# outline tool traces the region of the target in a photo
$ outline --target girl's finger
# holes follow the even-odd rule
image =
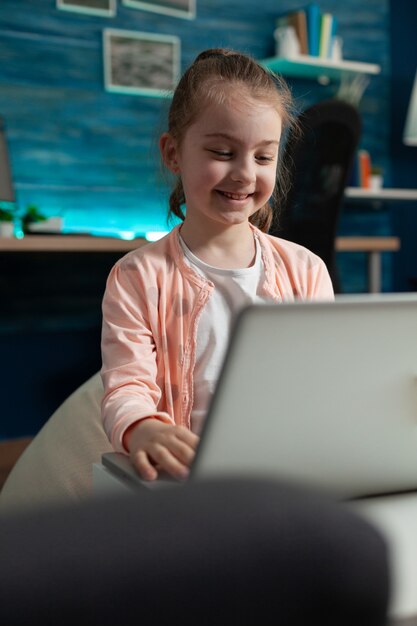
[[[150,461],[147,454],[144,450],[140,450],[130,459],[141,477],[145,480],[155,480],[158,476],[158,472],[154,466]]]
[[[166,442],[166,446],[175,457],[184,465],[189,466],[194,458],[195,456],[195,451],[189,444],[182,441],[178,437],[174,437]]]
[[[179,426],[175,428],[177,437],[189,445],[192,449],[196,449],[200,440],[200,438],[194,433],[183,426]]]
[[[189,471],[187,466],[183,464],[180,460],[176,458],[168,448],[160,444],[155,444],[148,452],[154,462],[166,472],[175,478],[180,479],[184,479],[188,477]]]

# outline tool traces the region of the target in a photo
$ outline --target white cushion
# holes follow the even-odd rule
[[[25,508],[75,502],[89,497],[92,490],[92,464],[100,461],[102,453],[113,450],[102,427],[100,406],[103,390],[100,376],[98,372],[67,398],[46,423],[23,453],[9,475],[0,494],[0,509],[1,513]]]
[[[392,579],[391,584],[391,595],[389,605],[389,624],[393,626],[417,626],[417,532],[417,492],[409,492],[352,501],[349,505],[356,513],[362,515],[378,529],[385,538],[389,551],[390,567]]]

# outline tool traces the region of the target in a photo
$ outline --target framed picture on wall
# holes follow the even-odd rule
[[[97,15],[107,17],[113,17],[116,13],[116,0],[57,0],[57,7],[58,9],[87,14]]]
[[[180,78],[180,39],[174,36],[113,29],[104,29],[103,34],[104,71],[105,77],[105,88],[109,91],[128,94],[165,97],[170,96]]]
[[[122,0],[123,4],[128,7],[165,14],[187,19],[191,19],[195,18],[196,12],[196,0]]]

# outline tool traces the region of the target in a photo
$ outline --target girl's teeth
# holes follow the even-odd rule
[[[242,195],[234,194],[226,192],[223,192],[224,195],[229,198],[236,200],[242,200],[247,198],[248,197],[247,193],[246,195]]]

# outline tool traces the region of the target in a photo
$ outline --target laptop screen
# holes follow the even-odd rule
[[[336,302],[321,302],[254,305],[243,311],[234,330],[219,382],[206,421],[192,471],[193,478],[207,478],[215,475],[264,476],[296,481],[326,488],[343,497],[355,497],[417,488],[417,294],[385,294],[378,296],[339,296]]]

